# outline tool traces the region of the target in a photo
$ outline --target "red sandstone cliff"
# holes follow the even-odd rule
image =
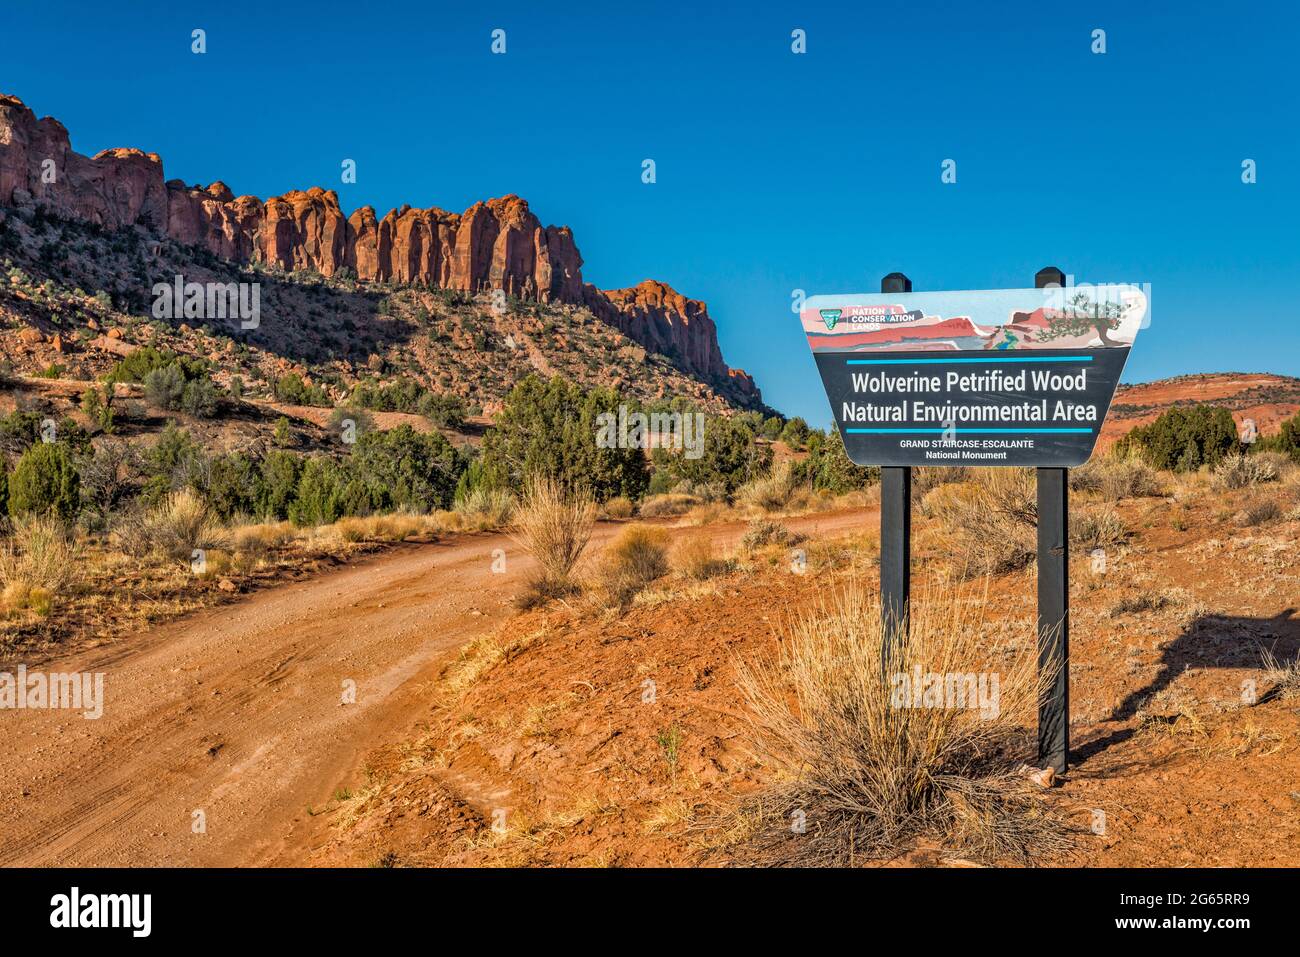
[[[673,357],[683,369],[744,401],[758,401],[759,393],[748,374],[727,367],[718,348],[716,329],[702,302],[685,298],[662,283],[649,280],[629,289],[602,292],[582,282],[582,260],[569,227],[543,226],[522,198],[513,195],[477,203],[462,214],[403,206],[380,219],[368,205],[344,216],[336,192],[315,187],[262,200],[251,196],[237,196],[219,180],[204,188],[164,179],[160,156],[133,149],[110,149],[88,158],[72,151],[67,130],[54,118],[39,119],[18,98],[0,94],[0,206],[42,204],[65,217],[91,221],[111,229],[138,225],[235,262],[261,261],[288,270],[314,269],[328,276],[347,266],[361,279],[419,283],[467,291],[498,288],[513,296],[547,302],[586,304],[595,314],[647,348]]]

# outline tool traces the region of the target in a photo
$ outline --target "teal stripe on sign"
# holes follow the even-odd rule
[[[1092,356],[1046,356],[1042,357],[1030,356],[1021,357],[1013,356],[992,356],[984,357],[901,359],[847,359],[846,364],[855,365],[939,364],[980,363],[989,362],[1086,362],[1094,360]]]
[[[996,428],[970,429],[918,428],[914,429],[900,428],[845,428],[845,433],[858,434],[943,434],[950,431],[956,434],[1070,434],[1091,434],[1093,429],[1085,427],[1060,428]]]

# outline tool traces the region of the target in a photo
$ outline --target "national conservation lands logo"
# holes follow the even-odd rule
[[[1090,457],[1136,335],[1148,320],[1149,292],[1145,285],[1079,285],[1049,288],[814,296],[805,301],[800,321],[819,370],[850,460],[862,466],[1014,466],[1075,467]]]

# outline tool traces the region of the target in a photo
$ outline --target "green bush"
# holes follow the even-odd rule
[[[287,374],[276,381],[274,388],[274,393],[277,400],[290,404],[326,407],[332,404],[323,389],[317,385],[306,385],[298,374]]]
[[[290,452],[274,449],[260,463],[259,478],[257,487],[255,512],[258,517],[265,518],[285,519],[295,498],[302,468],[302,457]]]
[[[375,422],[373,417],[365,408],[350,408],[341,406],[335,408],[331,414],[329,421],[329,430],[333,433],[335,438],[347,441],[354,441],[369,432],[375,430]],[[346,425],[351,421],[351,429]]]
[[[1256,444],[1257,450],[1276,452],[1286,456],[1296,463],[1300,465],[1300,412],[1293,417],[1282,422],[1278,434],[1260,439]]]
[[[738,416],[731,418],[720,415],[706,417],[701,457],[690,458],[680,450],[656,448],[652,454],[657,483],[666,489],[674,488],[684,481],[693,486],[706,485],[720,485],[729,496],[746,483],[769,473],[773,457],[771,446],[757,443],[752,418]]]
[[[214,457],[208,467],[207,485],[205,498],[210,508],[223,520],[229,520],[238,515],[254,515],[257,509],[260,475],[257,461],[242,452]]]
[[[418,412],[436,426],[442,428],[459,429],[464,423],[466,416],[466,406],[464,400],[452,394],[439,394],[428,392],[421,397],[418,406]]]
[[[187,380],[201,377],[209,373],[208,362],[200,358],[181,356],[169,351],[162,351],[152,347],[143,347],[120,360],[105,377],[107,383],[123,382],[142,383],[150,373],[170,365],[177,365],[183,378]]]
[[[347,465],[349,475],[367,489],[371,507],[380,510],[404,508],[419,512],[449,508],[460,477],[466,466],[466,458],[438,433],[419,434],[406,424],[385,432],[372,431],[361,436],[353,447]]]
[[[783,428],[779,437],[786,445],[795,450],[802,449],[810,436],[810,430],[805,420],[800,417],[794,417],[787,422]]]
[[[66,522],[73,520],[77,514],[80,502],[80,480],[69,449],[61,443],[42,443],[33,444],[19,459],[8,483],[8,503],[10,514],[16,516],[28,514],[53,515]]]
[[[799,472],[808,479],[815,490],[828,492],[836,495],[866,488],[879,482],[880,468],[857,466],[848,458],[840,432],[834,427],[825,435],[817,431],[812,432],[808,440],[809,455],[800,465]]]
[[[173,363],[153,369],[146,374],[143,381],[145,398],[148,402],[161,409],[174,411],[180,408],[186,382],[181,368],[177,364]]]
[[[558,376],[545,383],[536,375],[528,375],[514,387],[484,439],[482,457],[482,480],[490,488],[519,489],[530,475],[548,476],[569,489],[586,488],[599,503],[618,496],[639,500],[648,485],[648,472],[644,452],[638,448],[600,448],[596,440],[601,413],[617,414],[623,400],[615,390],[598,388],[587,392]]]
[[[342,500],[347,477],[336,463],[327,457],[319,456],[308,459],[301,472],[294,502],[289,507],[288,516],[297,526],[329,525],[344,515]]]
[[[1192,406],[1170,408],[1150,424],[1133,429],[1116,444],[1114,453],[1120,457],[1136,452],[1153,468],[1181,472],[1195,471],[1203,466],[1214,466],[1230,453],[1240,451],[1241,446],[1236,427],[1228,408],[1198,404]]]
[[[144,453],[143,462],[145,479],[142,493],[146,503],[150,505],[156,504],[171,491],[189,487],[205,492],[208,469],[207,458],[202,448],[187,431],[178,427],[175,422],[169,422],[153,445]]]

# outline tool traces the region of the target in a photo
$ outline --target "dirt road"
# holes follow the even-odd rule
[[[105,648],[56,662],[48,671],[104,673],[104,715],[95,721],[69,710],[0,710],[0,865],[166,866],[174,865],[237,866],[293,862],[296,829],[359,768],[368,749],[410,729],[427,702],[428,684],[461,645],[501,623],[532,564],[505,535],[463,536],[433,545],[408,546],[311,580],[261,592],[240,603],[206,611]],[[807,534],[832,534],[876,526],[872,511],[850,511],[788,520],[788,527]],[[708,529],[720,546],[738,540],[745,526],[731,523]],[[602,524],[592,538],[597,546],[617,530]],[[506,553],[506,572],[491,571],[497,549]]]

